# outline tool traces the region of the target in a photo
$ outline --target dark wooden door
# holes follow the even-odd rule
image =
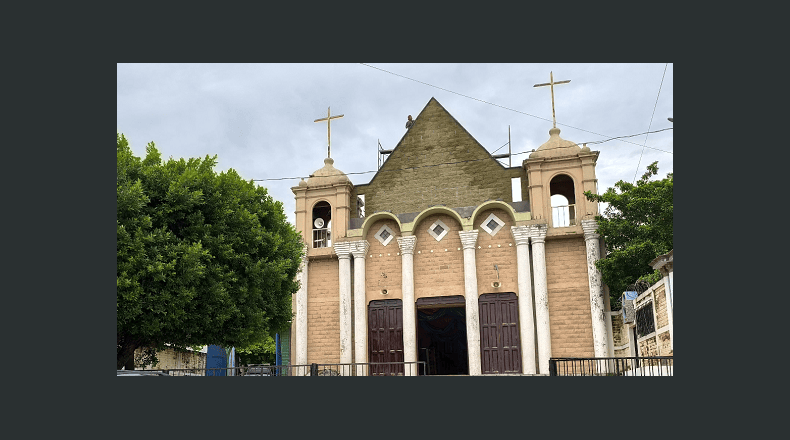
[[[377,300],[369,302],[368,313],[368,319],[369,333],[368,337],[369,349],[369,362],[373,363],[380,362],[403,362],[403,335],[402,302],[399,298],[395,300]],[[392,375],[404,375],[404,365],[399,365],[387,365],[371,366],[370,374],[375,376]]]
[[[517,298],[515,293],[503,293],[499,294],[484,294],[480,296],[479,303],[481,342],[482,374],[509,373],[521,373],[520,339]]]

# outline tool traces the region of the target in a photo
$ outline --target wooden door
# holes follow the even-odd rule
[[[517,297],[513,292],[497,294],[484,294],[480,296],[479,303],[481,342],[482,374],[510,373],[521,373],[520,338]]]
[[[373,363],[380,362],[403,362],[403,335],[402,302],[399,298],[394,300],[379,300],[371,301],[368,306],[369,346],[369,362]],[[371,366],[370,374],[374,376],[395,375],[404,375],[404,364],[398,365],[387,365]]]

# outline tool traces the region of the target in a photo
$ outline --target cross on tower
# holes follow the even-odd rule
[[[550,83],[537,84],[533,87],[549,86],[551,87],[552,109],[553,123],[553,127],[556,128],[555,106],[554,99],[554,92],[553,88],[555,84],[563,84],[568,83],[572,80],[566,80],[554,82],[553,77],[553,72],[550,72]]]
[[[317,119],[313,122],[319,122],[326,121],[328,125],[327,124],[328,130],[328,157],[331,157],[331,142],[330,133],[331,135],[330,128],[331,120],[334,119],[341,118],[345,115],[342,115],[330,116],[330,107],[328,107],[327,117],[325,118]]]

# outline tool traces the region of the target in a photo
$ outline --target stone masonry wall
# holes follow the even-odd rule
[[[434,205],[442,204],[448,207],[476,206],[487,200],[512,201],[511,177],[522,177],[522,185],[526,185],[526,175],[523,169],[507,169],[501,166],[435,99],[431,99],[404,137],[369,184],[358,186],[352,194],[352,216],[356,217],[356,194],[365,194],[366,215],[386,209],[396,214],[418,212]],[[451,162],[470,161],[476,161],[446,165],[434,165]],[[414,167],[422,168],[399,170]]]
[[[414,255],[414,266],[415,298],[457,295],[464,295],[463,251],[458,231],[462,230],[458,221],[448,215],[440,214],[433,214],[422,220],[415,228],[416,241]],[[448,226],[449,231],[439,243],[428,233],[428,229],[438,218]]]
[[[515,243],[510,228],[516,224],[507,212],[501,209],[492,209],[479,213],[474,222],[474,228],[479,231],[477,241],[476,258],[478,291],[479,295],[486,293],[495,293],[514,292],[518,294],[517,259]],[[506,224],[493,237],[480,226],[492,213]],[[497,271],[493,265],[498,265],[499,277],[501,288],[493,288],[491,283],[497,279]]]
[[[613,344],[614,347],[622,346],[628,344],[629,340],[627,328],[623,323],[622,314],[618,313],[611,316],[612,320]]]
[[[339,266],[337,258],[329,259],[314,259],[310,261],[308,281],[308,302],[307,363],[339,363],[340,359],[339,293],[338,289],[339,283]]]
[[[585,242],[581,236],[568,238],[546,240],[546,258],[551,341],[551,357],[594,357],[591,316]]]
[[[368,303],[372,300],[402,299],[402,277],[401,272],[402,264],[399,247],[397,240],[401,235],[397,222],[393,220],[380,220],[372,225],[365,238],[370,246],[365,264],[366,279],[366,299]],[[381,227],[387,225],[393,232],[394,236],[386,246],[382,245],[375,237]],[[383,288],[387,290],[387,295],[380,294]]]
[[[669,321],[668,320],[667,305],[666,296],[663,284],[654,291],[656,318],[656,330],[660,329],[668,325]]]

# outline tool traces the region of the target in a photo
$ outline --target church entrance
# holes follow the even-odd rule
[[[368,322],[369,362],[373,363],[382,362],[403,362],[403,339],[402,300],[397,299],[393,300],[371,300],[368,307]],[[398,365],[383,365],[371,366],[370,375],[375,376],[404,376],[404,364]]]
[[[517,298],[516,293],[509,293],[487,294],[480,295],[479,302],[481,342],[482,374],[513,373],[521,373],[520,334]]]
[[[429,374],[434,375],[469,375],[466,323],[466,316],[463,296],[450,296],[452,297],[422,298],[417,300],[417,320],[418,360],[426,362]]]

